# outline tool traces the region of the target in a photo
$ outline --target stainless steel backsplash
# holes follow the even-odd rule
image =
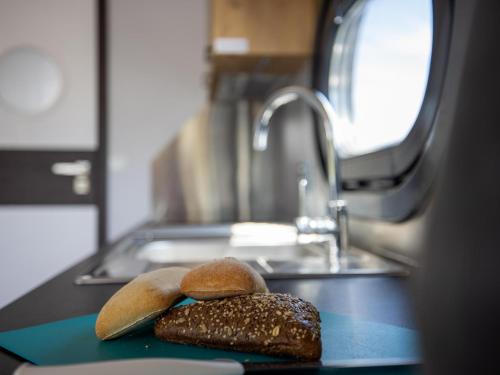
[[[216,102],[201,111],[183,126],[176,138],[162,150],[153,163],[155,221],[171,223],[212,223],[246,221],[280,221],[291,222],[298,214],[298,199],[297,182],[299,170],[308,170],[311,192],[308,199],[312,212],[321,208],[320,202],[324,201],[322,194],[325,188],[319,172],[310,114],[300,103],[296,103],[277,115],[270,133],[270,146],[266,152],[257,153],[252,150],[252,120],[258,101],[241,100],[234,102]]]
[[[309,206],[312,214],[323,209],[325,183],[319,171],[311,114],[303,103],[293,103],[276,114],[271,127],[268,151],[255,153],[252,148],[253,128],[252,122],[256,111],[269,94],[281,87],[291,84],[307,85],[309,81],[309,68],[307,67],[297,75],[274,76],[258,74],[225,75],[221,77],[214,100],[185,123],[173,141],[167,144],[153,162],[153,183],[154,217],[156,221],[166,223],[213,223],[247,221],[269,221],[292,222],[298,213],[298,196],[297,183],[299,170],[306,170],[310,181]]]

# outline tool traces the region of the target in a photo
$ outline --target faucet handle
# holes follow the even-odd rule
[[[308,205],[307,198],[308,182],[306,168],[305,164],[301,163],[298,168],[298,216],[296,219],[296,225],[299,231],[303,233],[309,231],[310,223],[310,219],[308,216]]]
[[[298,195],[298,217],[308,217],[308,211],[309,213],[308,204],[309,176],[309,167],[308,162],[305,161],[298,163],[297,168]]]
[[[348,250],[350,245],[349,242],[348,217],[347,202],[344,200],[330,200],[328,203],[328,208],[330,217],[334,218],[336,225],[337,229],[336,242],[339,256],[343,252]]]
[[[308,216],[307,211],[308,213],[307,204],[307,193],[308,181],[306,176],[301,176],[298,181],[298,209],[299,217],[303,217]]]
[[[298,170],[298,216],[295,221],[299,233],[306,234],[334,234],[338,232],[338,228],[334,220],[335,216],[328,215],[324,216],[316,216],[312,217],[310,214],[309,203],[309,193],[310,185],[308,177],[310,171],[308,162],[299,163]]]

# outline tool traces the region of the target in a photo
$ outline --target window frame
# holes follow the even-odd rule
[[[451,30],[452,1],[434,0],[432,4],[433,16],[433,30],[431,56],[428,81],[421,107],[413,127],[407,136],[400,144],[387,147],[380,150],[357,156],[341,159],[341,170],[345,198],[349,201],[351,213],[357,216],[392,221],[401,221],[408,217],[418,209],[418,204],[423,200],[432,180],[429,171],[421,171],[423,156],[431,146],[434,123],[438,111],[448,59]],[[333,20],[344,17],[358,0],[324,0],[319,19],[312,73],[312,87],[329,97],[329,86],[328,82],[333,45],[340,25]],[[321,133],[316,125],[316,136],[320,157],[324,161]]]

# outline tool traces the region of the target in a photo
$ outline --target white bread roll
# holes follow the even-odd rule
[[[189,268],[175,267],[169,267],[142,274],[127,284],[115,293],[106,303],[102,308],[97,318],[95,329],[97,337],[103,340],[112,339],[120,336],[128,332],[139,325],[147,321],[155,318],[178,301],[183,297],[180,291],[180,284],[183,277],[189,272]]]
[[[186,274],[181,283],[181,292],[187,296],[199,300],[206,300],[256,293],[266,293],[268,290],[264,280],[260,274],[249,265],[234,258],[225,258],[220,260],[216,260],[196,267]]]

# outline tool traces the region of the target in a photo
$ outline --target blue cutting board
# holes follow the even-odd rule
[[[97,313],[59,321],[0,333],[0,346],[37,365],[51,365],[70,364],[109,360],[152,357],[163,357],[193,359],[230,359],[242,362],[269,362],[286,361],[286,359],[261,355],[218,350],[163,342],[155,338],[150,325],[116,340],[100,341],[95,337],[94,328]],[[331,364],[338,360],[371,359],[390,359],[410,361],[419,361],[417,335],[415,331],[401,327],[356,319],[344,315],[322,312],[321,316],[323,353],[322,362]]]

